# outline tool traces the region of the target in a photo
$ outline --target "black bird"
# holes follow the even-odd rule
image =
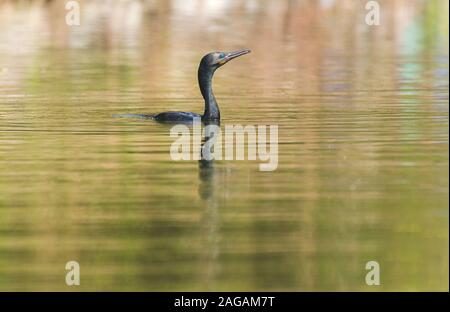
[[[218,105],[212,90],[212,80],[215,70],[235,58],[250,53],[250,50],[246,49],[232,52],[213,52],[204,56],[201,60],[198,71],[198,81],[201,92],[205,102],[205,107],[203,115],[190,112],[163,112],[156,115],[146,115],[147,118],[151,118],[160,122],[171,123],[188,123],[192,122],[194,118],[201,118],[202,122],[216,121],[220,121],[220,113]]]

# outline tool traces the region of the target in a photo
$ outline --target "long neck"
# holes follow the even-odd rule
[[[205,101],[205,108],[203,116],[204,120],[220,120],[220,113],[219,108],[212,90],[212,78],[215,70],[200,66],[198,72],[198,80],[200,89],[203,97]]]

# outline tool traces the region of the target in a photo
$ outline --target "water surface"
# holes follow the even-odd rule
[[[123,1],[113,5],[97,1],[82,2],[81,27],[67,27],[64,22],[64,8],[58,0],[47,4],[0,2],[0,290],[183,290],[357,290],[448,290],[448,187],[449,183],[448,80],[448,3],[444,1],[380,1],[383,12],[381,26],[369,27],[364,23],[364,1],[214,1]],[[203,112],[196,74],[199,59],[208,51],[252,48],[252,53],[227,64],[216,72],[214,86],[224,123],[248,125],[275,124],[279,127],[279,166],[275,172],[260,172],[256,161],[217,161],[210,167],[201,166],[197,161],[171,161],[169,127],[146,120],[113,118],[113,114],[146,113],[174,110]],[[381,264],[381,286],[375,288],[365,285],[365,264],[373,259]],[[66,261],[77,260],[81,266],[81,286],[71,288],[65,285]]]

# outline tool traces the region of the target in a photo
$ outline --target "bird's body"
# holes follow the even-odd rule
[[[235,58],[250,52],[250,50],[241,50],[233,52],[213,52],[206,55],[201,60],[198,71],[198,81],[201,93],[205,102],[205,107],[203,115],[190,112],[164,112],[154,115],[139,115],[142,116],[146,116],[146,118],[150,118],[163,123],[192,123],[195,118],[200,118],[204,122],[215,122],[220,120],[220,113],[219,108],[212,90],[212,80],[215,70],[229,61]]]
[[[196,113],[188,112],[184,112],[173,111],[169,112],[163,112],[153,116],[153,119],[160,122],[168,122],[185,123],[189,123],[191,122],[195,119],[193,118],[197,118],[201,119],[202,115]]]

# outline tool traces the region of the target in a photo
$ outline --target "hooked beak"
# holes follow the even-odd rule
[[[222,65],[233,59],[243,55],[247,54],[251,52],[251,50],[247,49],[242,49],[244,50],[233,51],[235,52],[230,52],[218,63],[221,65]]]

